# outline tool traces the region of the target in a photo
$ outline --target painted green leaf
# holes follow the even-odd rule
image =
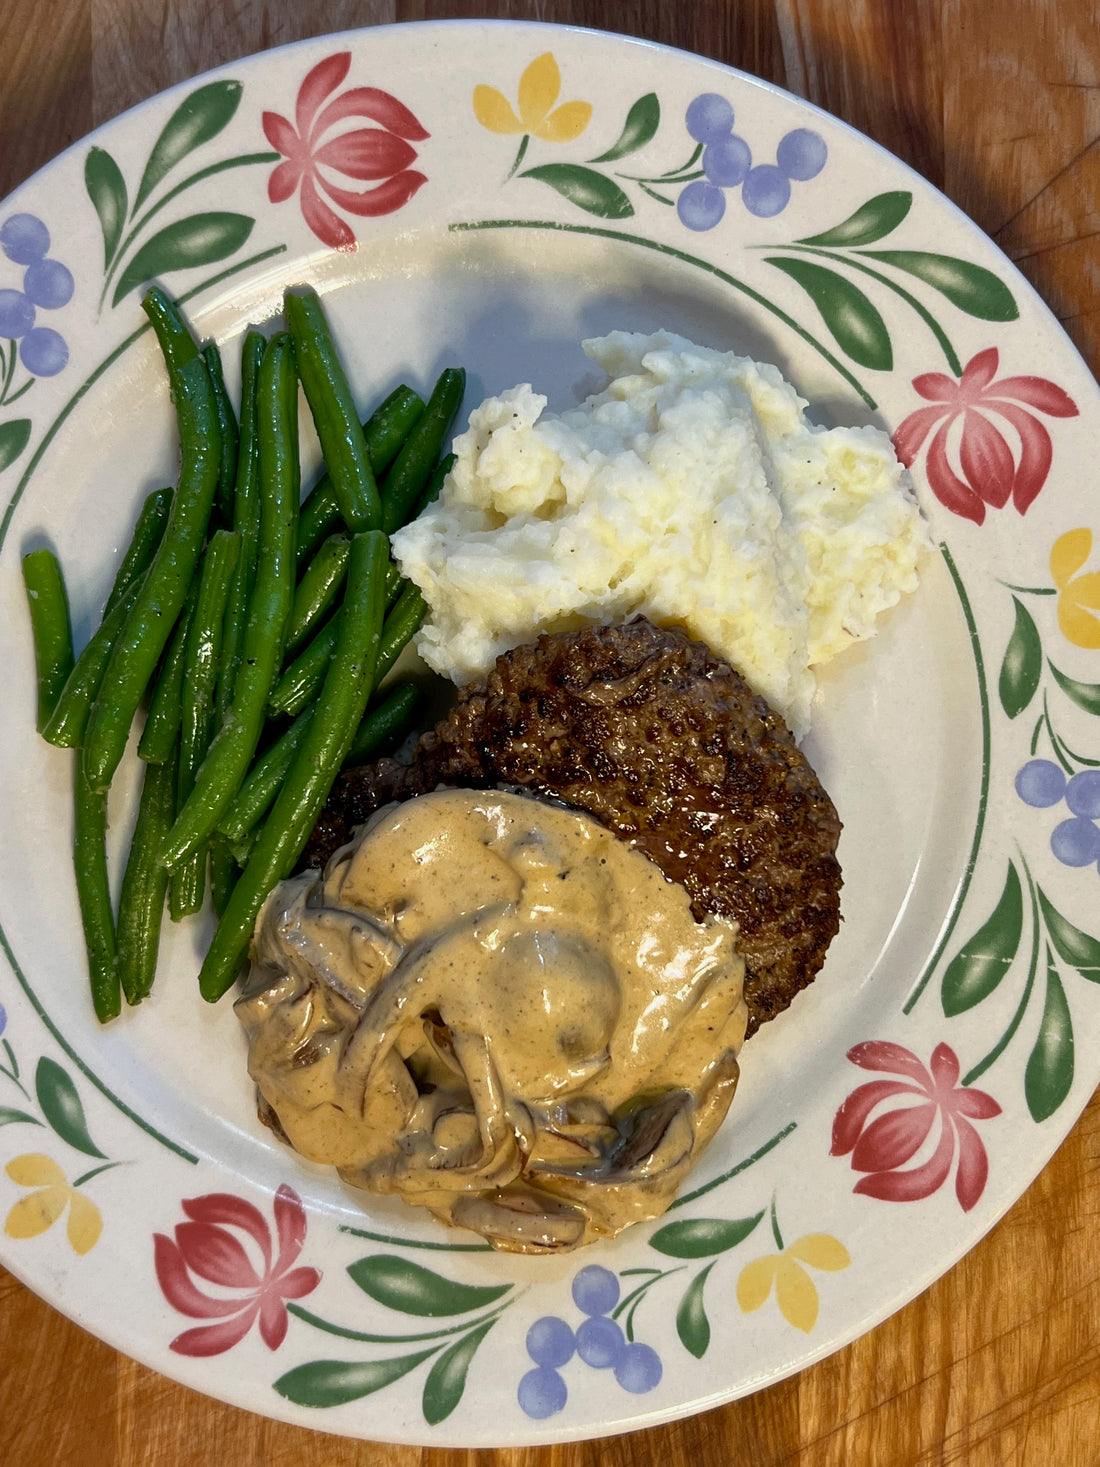
[[[444,1352],[434,1363],[425,1382],[422,1399],[423,1414],[429,1425],[436,1425],[450,1415],[460,1402],[464,1391],[469,1366],[479,1346],[496,1321],[492,1319],[472,1330]]]
[[[1038,894],[1041,909],[1046,928],[1055,949],[1062,960],[1072,966],[1089,982],[1100,983],[1100,941],[1081,931],[1053,907],[1040,888]]]
[[[892,349],[889,335],[881,314],[864,293],[846,278],[814,262],[793,258],[766,257],[768,263],[780,269],[802,287],[812,299],[841,350],[859,365],[875,370],[889,371],[893,364]]]
[[[660,105],[656,93],[648,93],[637,100],[630,108],[621,133],[612,148],[590,161],[596,163],[615,161],[641,148],[652,139],[658,128],[660,120]]]
[[[240,214],[224,212],[212,212],[188,217],[171,224],[154,235],[134,254],[122,274],[115,291],[112,304],[116,306],[128,294],[155,278],[176,270],[211,264],[226,258],[242,247],[253,229],[254,219]]]
[[[821,246],[854,246],[872,243],[886,236],[903,221],[911,208],[913,196],[909,191],[896,191],[880,194],[870,199],[846,220],[823,233],[801,239],[799,243]]]
[[[1048,947],[1047,952],[1047,986],[1043,1014],[1037,1039],[1028,1061],[1025,1073],[1025,1094],[1029,1110],[1034,1120],[1040,1122],[1050,1117],[1064,1102],[1072,1085],[1074,1070],[1074,1040],[1070,1011],[1061,980]]]
[[[44,1056],[38,1062],[35,1079],[36,1095],[46,1121],[55,1132],[72,1147],[90,1156],[106,1159],[105,1154],[95,1146],[90,1137],[82,1104],[72,1081],[66,1071],[52,1059]]]
[[[169,119],[153,147],[146,165],[134,203],[135,211],[139,208],[165,176],[188,154],[218,134],[228,123],[236,112],[242,93],[242,84],[234,80],[223,80],[207,84],[188,95]]]
[[[380,1254],[364,1258],[349,1266],[348,1273],[359,1287],[373,1299],[389,1308],[420,1317],[439,1317],[459,1314],[487,1306],[508,1292],[513,1285],[476,1286],[455,1282],[417,1264],[393,1255]]]
[[[0,425],[0,472],[12,463],[22,452],[28,441],[32,427],[30,419],[15,419]]]
[[[38,1125],[43,1124],[38,1118],[26,1112],[0,1105],[0,1126],[22,1122]]]
[[[1018,950],[1022,933],[1023,907],[1021,883],[1014,865],[1010,860],[1003,891],[991,916],[961,949],[948,966],[943,977],[941,995],[945,1016],[953,1017],[968,1010],[984,1000],[994,991],[1007,972]]]
[[[1048,662],[1051,671],[1060,688],[1080,708],[1093,715],[1100,716],[1100,684],[1090,684],[1071,679],[1052,664]]]
[[[386,1387],[408,1373],[438,1350],[438,1345],[403,1357],[364,1362],[346,1362],[326,1360],[313,1361],[293,1369],[273,1382],[273,1388],[285,1398],[301,1406],[323,1408],[337,1406],[363,1397]]]
[[[1000,278],[987,269],[964,260],[927,251],[866,251],[869,257],[904,271],[940,292],[954,305],[971,316],[990,321],[1005,322],[1017,319],[1019,312],[1012,293]]]
[[[633,215],[635,209],[624,191],[612,180],[590,168],[572,164],[545,164],[526,170],[519,176],[545,182],[571,203],[589,213],[605,219],[623,219]]]
[[[104,241],[104,270],[110,266],[118,246],[127,213],[128,203],[127,187],[120,169],[112,156],[99,146],[89,150],[85,163],[85,183],[87,192],[97,212]]]
[[[693,1219],[674,1222],[661,1227],[649,1240],[649,1245],[657,1251],[674,1258],[693,1259],[712,1256],[732,1248],[749,1236],[765,1215],[762,1211],[752,1216],[739,1219]]]
[[[697,1358],[701,1358],[709,1347],[711,1332],[703,1301],[703,1296],[706,1279],[714,1265],[710,1263],[695,1277],[685,1292],[677,1311],[676,1324],[678,1335],[685,1348]]]
[[[1018,716],[1029,705],[1039,686],[1042,668],[1042,649],[1040,636],[1031,614],[1019,599],[1013,596],[1015,611],[1015,625],[1002,661],[998,686],[1000,701],[1005,712],[1010,719]]]

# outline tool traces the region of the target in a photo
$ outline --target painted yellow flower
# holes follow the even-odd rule
[[[518,115],[504,95],[495,88],[482,84],[476,85],[473,95],[474,112],[479,123],[489,131],[506,135],[532,135],[546,142],[563,143],[572,141],[581,135],[591,119],[592,107],[588,102],[574,100],[555,107],[561,88],[560,72],[553,54],[547,51],[531,62],[521,76],[518,91]]]
[[[90,1200],[70,1185],[60,1167],[47,1155],[31,1153],[17,1157],[6,1165],[7,1175],[18,1185],[35,1189],[16,1202],[9,1212],[5,1224],[6,1235],[18,1239],[37,1237],[49,1229],[68,1208],[67,1236],[76,1253],[83,1255],[93,1248],[101,1235],[102,1219],[98,1209]]]
[[[737,1296],[740,1307],[746,1313],[759,1309],[769,1297],[774,1283],[779,1309],[789,1323],[807,1333],[813,1329],[819,1313],[819,1300],[816,1286],[803,1265],[807,1264],[819,1270],[838,1271],[849,1266],[851,1259],[845,1247],[829,1234],[810,1234],[799,1238],[779,1253],[755,1259],[743,1269],[737,1282]]]
[[[1053,545],[1050,556],[1050,572],[1059,592],[1057,610],[1059,626],[1064,636],[1075,645],[1087,649],[1100,649],[1100,616],[1093,613],[1100,612],[1100,572],[1076,575],[1091,555],[1093,540],[1092,530],[1080,528],[1064,533]]]

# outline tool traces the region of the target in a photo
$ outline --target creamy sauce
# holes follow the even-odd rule
[[[536,1252],[574,1247],[662,1213],[729,1108],[747,1019],[736,925],[716,918],[695,922],[686,892],[588,816],[513,793],[442,790],[378,812],[320,878],[313,872],[285,883],[270,897],[258,924],[252,972],[236,1008],[249,1037],[249,1066],[270,1121],[304,1157],[336,1166],[347,1183],[381,1193],[394,1193],[511,1251]]]

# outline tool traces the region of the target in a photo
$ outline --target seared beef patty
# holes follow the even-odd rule
[[[834,854],[841,828],[835,809],[780,717],[724,662],[679,630],[661,630],[642,617],[624,626],[548,635],[500,657],[487,680],[461,688],[451,714],[421,739],[410,766],[388,759],[344,773],[337,782],[305,853],[304,864],[321,866],[380,805],[447,786],[480,787],[512,786],[555,797],[589,813],[643,852],[689,892],[697,919],[707,911],[737,920],[747,967],[748,1034],[781,1011],[815,978],[839,925],[840,868]]]

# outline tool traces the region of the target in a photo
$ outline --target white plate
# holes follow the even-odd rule
[[[1016,774],[1035,757],[1051,789],[1100,762],[1100,547],[1085,490],[1096,462],[1097,387],[1044,306],[983,235],[919,177],[837,121],[762,83],[702,59],[609,35],[519,24],[446,23],[365,30],[263,54],[156,98],[73,147],[0,206],[0,375],[0,622],[7,691],[0,723],[0,925],[7,964],[0,976],[0,1258],[46,1299],[114,1346],[191,1386],[266,1415],[360,1436],[450,1446],[557,1441],[649,1425],[753,1391],[833,1351],[905,1303],[963,1255],[1025,1189],[1069,1129],[1100,1078],[1099,872],[1087,856],[1094,821],[1019,797]],[[152,275],[184,298],[196,330],[232,348],[248,324],[272,316],[285,283],[316,281],[365,402],[404,380],[423,389],[446,362],[468,367],[469,399],[530,379],[563,408],[595,384],[578,342],[607,329],[669,327],[705,343],[775,360],[824,420],[900,425],[939,553],[875,640],[834,663],[821,687],[807,750],[843,816],[844,927],[815,986],[748,1045],[735,1108],[670,1215],[578,1256],[509,1259],[393,1204],[362,1197],[284,1151],[258,1123],[231,1006],[204,1007],[191,981],[205,926],[175,932],[153,999],[104,1030],[91,1017],[71,868],[70,759],[35,736],[33,659],[18,558],[36,543],[53,543],[66,567],[78,640],[93,626],[141,497],[175,472],[172,414],[138,289]],[[586,1307],[611,1311],[624,1333],[616,1369],[526,1348],[532,1323],[553,1316],[576,1330]],[[726,188],[705,189],[687,121],[728,133]],[[313,132],[306,182],[296,158],[295,128]],[[125,838],[128,809],[119,795],[114,836]],[[759,171],[733,182],[746,149]],[[1078,778],[1073,803],[1096,797]]]

